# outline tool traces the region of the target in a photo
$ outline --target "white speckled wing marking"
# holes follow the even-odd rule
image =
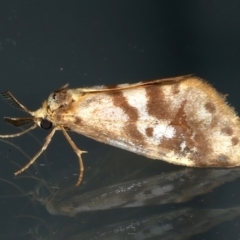
[[[159,119],[154,116],[151,116],[148,111],[147,104],[148,106],[148,98],[146,94],[146,89],[144,88],[140,88],[135,90],[129,91],[123,91],[123,95],[126,99],[130,106],[131,106],[137,109],[138,113],[138,119],[136,122],[137,127],[138,131],[142,134],[145,139],[145,143],[156,145],[156,146],[160,144],[162,138],[173,138],[175,131],[174,127],[173,127],[169,125],[170,121],[166,119]],[[153,129],[153,133],[150,137],[147,133],[148,129]]]

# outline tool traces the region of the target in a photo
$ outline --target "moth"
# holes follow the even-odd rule
[[[83,192],[81,188],[76,189],[71,183],[72,179],[68,178],[66,182],[62,182],[54,184],[50,178],[47,182],[41,181],[35,186],[33,194],[34,199],[40,202],[51,215],[76,216],[79,212],[106,210],[106,209],[127,208],[149,206],[174,203],[181,203],[186,202],[197,196],[211,192],[216,188],[227,182],[230,182],[238,178],[240,173],[240,168],[215,169],[209,168],[210,169],[183,168],[183,169],[160,174],[155,176],[144,178],[137,178],[137,179],[103,187],[96,187],[92,190]],[[44,196],[40,193],[48,191],[48,194]],[[47,183],[49,180],[50,184]]]
[[[13,118],[5,117],[5,121],[17,127],[33,123],[29,128],[19,133],[8,135],[0,135],[1,138],[18,137],[38,126],[44,129],[52,129],[39,152],[23,167],[14,174],[17,175],[27,169],[40,155],[47,147],[56,131],[61,130],[78,157],[80,166],[79,177],[76,186],[82,182],[84,167],[81,155],[87,151],[80,150],[71,139],[67,131],[73,131],[101,142],[121,148],[153,159],[162,160],[175,164],[193,167],[235,167],[240,165],[240,121],[233,108],[229,106],[225,100],[225,96],[219,93],[209,84],[195,76],[188,75],[178,77],[128,84],[121,84],[113,86],[98,86],[86,88],[69,89],[67,84],[50,94],[47,100],[43,102],[42,107],[35,111],[30,111],[24,106],[8,91],[0,94],[9,104],[31,115],[30,117],[20,118]]]

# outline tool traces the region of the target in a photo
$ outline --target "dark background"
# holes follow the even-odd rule
[[[128,83],[187,74],[194,74],[207,80],[223,93],[229,94],[228,101],[239,113],[240,109],[239,97],[240,55],[240,1],[214,0],[184,1],[134,0],[130,1],[122,0],[109,1],[105,0],[76,1],[48,1],[2,0],[0,4],[0,91],[10,90],[18,100],[30,109],[34,110],[40,107],[42,102],[52,91],[57,89],[66,83],[70,83],[71,88],[105,84]],[[20,168],[11,162],[13,161],[21,166],[28,161],[20,152],[10,145],[0,142],[0,177],[6,179],[30,189],[34,185],[32,180],[26,179],[13,179],[13,172]],[[62,135],[57,133],[47,150],[46,155],[52,171],[63,169],[77,163],[77,158]],[[22,209],[26,200],[22,198],[2,198],[0,202],[0,222],[1,234],[11,231],[12,216]],[[145,166],[150,175],[160,172],[177,168],[161,161],[156,163],[140,156],[138,160],[118,162],[118,167],[115,173],[124,175],[130,169],[137,169]],[[237,239],[240,232],[237,219],[226,226],[222,225],[219,229],[210,232],[211,239]],[[80,149],[88,150],[104,148],[106,152],[115,149],[75,134],[71,135]],[[30,136],[27,135],[13,141],[26,151],[32,157],[40,147]],[[18,117],[27,115],[11,107],[2,99],[0,103],[1,117],[7,116]],[[19,194],[18,190],[5,183],[1,183],[2,197],[9,195]],[[4,134],[19,131],[0,120],[0,132]],[[34,130],[34,135],[42,141],[48,132],[41,129]],[[89,159],[85,164],[86,169],[97,167],[93,159]],[[218,198],[224,201],[231,196],[227,196],[223,189]],[[232,189],[233,195],[239,191],[239,187]],[[39,158],[38,163],[44,162],[44,158]],[[31,165],[32,174],[37,173]],[[124,152],[119,150],[118,155]],[[133,156],[129,153],[129,158]]]

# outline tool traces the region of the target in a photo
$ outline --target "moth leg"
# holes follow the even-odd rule
[[[22,132],[17,133],[13,134],[0,135],[0,138],[11,138],[18,137],[36,128],[37,126],[37,124],[35,124],[33,125],[27,129],[22,131]]]
[[[87,153],[87,151],[83,151],[78,148],[72,140],[66,131],[62,126],[61,129],[66,138],[73,149],[77,155],[79,160],[80,170],[78,181],[77,180],[76,186],[79,186],[83,178],[84,167],[81,155],[83,154],[81,153]]]
[[[26,170],[29,166],[33,164],[35,161],[48,146],[54,134],[57,129],[56,126],[47,137],[45,142],[43,146],[40,150],[28,163],[29,164],[27,164],[18,171],[14,173],[15,176],[21,173]]]

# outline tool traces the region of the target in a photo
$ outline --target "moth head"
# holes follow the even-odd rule
[[[53,112],[57,110],[58,109],[70,104],[73,101],[71,92],[68,88],[68,84],[63,85],[61,88],[57,90],[52,93],[51,93],[46,102],[47,107],[50,112]]]
[[[23,105],[8,91],[1,93],[2,96],[10,105],[31,115],[30,117],[26,117],[16,118],[5,117],[4,120],[8,123],[16,127],[20,127],[29,124],[34,123],[38,125],[40,127],[44,129],[49,129],[52,127],[52,123],[50,119],[48,119],[48,115],[47,103],[45,102],[43,103],[42,108],[41,108],[36,111],[31,111],[28,109]]]

